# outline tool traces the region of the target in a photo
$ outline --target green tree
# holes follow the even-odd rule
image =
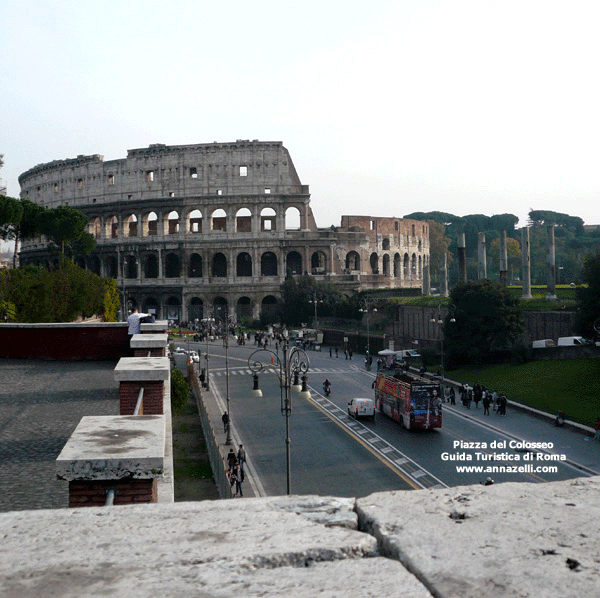
[[[513,298],[507,289],[487,279],[458,285],[451,291],[450,299],[455,308],[454,312],[450,311],[444,322],[443,328],[446,351],[446,362],[449,369],[461,365],[490,362],[494,351],[512,347],[523,331],[523,324],[517,298]],[[454,316],[454,322],[449,321]]]
[[[11,240],[15,238],[15,232],[21,221],[23,216],[23,204],[17,199],[0,195],[0,238],[4,240]]]
[[[577,297],[579,302],[575,325],[577,332],[583,336],[591,339],[595,337],[594,323],[600,318],[600,250],[587,258],[584,263],[583,270],[583,279],[588,284],[577,288]]]
[[[430,255],[431,273],[432,279],[437,280],[440,275],[442,270],[443,256],[446,255],[448,266],[453,262],[453,254],[448,250],[452,240],[445,235],[446,226],[434,220],[428,220],[429,230]]]
[[[59,247],[61,255],[65,255],[65,246],[75,243],[80,240],[84,233],[88,222],[87,217],[81,212],[68,206],[58,206],[58,207],[48,210],[42,226],[42,232],[49,238]]]
[[[104,280],[104,321],[109,322],[116,322],[120,304],[117,282],[114,279],[110,278]]]

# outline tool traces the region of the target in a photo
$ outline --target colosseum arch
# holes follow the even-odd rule
[[[272,252],[264,252],[261,257],[261,276],[278,276],[278,271],[277,256]]]
[[[174,296],[170,296],[167,300],[166,304],[167,312],[167,317],[169,320],[173,320],[177,322],[181,321],[181,302],[179,297]]]
[[[202,233],[202,212],[198,209],[194,209],[188,214],[186,230],[190,233]]]
[[[118,264],[116,256],[108,256],[105,260],[105,264],[106,276],[114,279],[118,278]]]
[[[383,274],[386,278],[390,276],[390,257],[388,253],[384,254],[382,258]]]
[[[252,232],[252,216],[250,210],[247,208],[242,208],[237,211],[235,218],[235,232],[241,233],[242,232]]]
[[[377,254],[378,253],[372,252],[369,260],[372,274],[379,274],[379,258]]]
[[[274,209],[269,207],[261,209],[260,215],[261,231],[272,231],[276,230],[276,213]]]
[[[347,253],[345,261],[345,266],[347,270],[352,271],[360,271],[361,268],[360,263],[360,256],[357,251],[352,250]]]
[[[204,308],[203,301],[197,297],[193,297],[190,301],[188,309],[188,318],[190,322],[197,320],[199,321],[203,319],[204,315]]]
[[[222,278],[227,276],[227,258],[222,252],[218,252],[214,254],[212,261],[212,277]]]
[[[143,236],[153,236],[158,234],[158,217],[155,211],[150,211],[147,215],[143,217]]]
[[[132,213],[125,218],[124,223],[123,231],[125,236],[130,237],[136,237],[138,234],[138,224],[136,215]]]
[[[189,258],[188,271],[188,277],[193,278],[201,278],[203,275],[203,264],[202,257],[197,253],[192,253]]]
[[[219,208],[213,211],[210,218],[211,224],[211,231],[220,231],[227,232],[227,215],[224,209]]]
[[[88,233],[92,235],[97,240],[101,235],[101,222],[99,217],[94,217],[88,224]]]
[[[410,273],[412,277],[413,280],[416,279],[417,271],[417,259],[416,254],[413,253],[411,257],[411,269]]]
[[[401,277],[401,258],[399,254],[400,253],[395,253],[394,257],[393,266],[393,275],[396,279]]]
[[[174,210],[169,213],[166,219],[165,225],[165,229],[164,233],[170,235],[179,233],[180,226],[179,225],[179,213]]]
[[[252,277],[252,259],[249,253],[245,252],[241,252],[237,255],[236,262],[236,277]]]
[[[144,264],[144,277],[152,279],[158,278],[159,271],[158,262],[158,257],[154,254],[149,254],[145,257]]]
[[[238,322],[242,321],[244,319],[248,319],[252,318],[252,314],[253,310],[252,302],[250,298],[246,296],[239,298],[236,305],[236,318]]]
[[[134,255],[126,255],[123,259],[123,277],[129,279],[133,279],[137,278],[138,274],[138,261]]]
[[[389,237],[385,237],[382,241],[382,250],[387,251],[390,249],[390,241]]]
[[[303,270],[302,265],[302,257],[300,253],[296,251],[292,251],[287,254],[286,259],[286,272],[289,272],[293,275],[301,275]]]
[[[213,316],[221,318],[222,321],[226,323],[228,320],[228,302],[223,296],[219,296],[214,299],[213,304]]]
[[[409,270],[409,256],[406,252],[404,255],[403,262],[403,276],[404,280],[408,280],[409,278],[410,271]]]
[[[117,238],[119,234],[119,222],[116,216],[114,215],[107,219],[105,227],[105,238]]]
[[[324,252],[320,251],[315,251],[311,256],[311,270],[312,274],[325,274],[327,271],[327,258]]]
[[[165,260],[165,278],[179,278],[181,275],[181,261],[179,255],[172,253],[167,253]]]
[[[289,207],[285,212],[285,230],[301,230],[301,217],[299,209],[296,207]]]
[[[423,270],[422,256],[420,254],[418,257],[418,279],[422,279],[423,275],[422,276]]]

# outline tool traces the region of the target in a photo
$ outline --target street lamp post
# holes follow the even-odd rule
[[[214,316],[215,322],[219,320],[224,332],[223,343],[225,350],[226,379],[226,406],[229,419],[229,423],[226,428],[226,439],[225,444],[229,446],[232,442],[231,433],[231,419],[230,404],[229,381],[228,351],[228,323],[218,316]]]
[[[296,387],[298,376],[302,374],[302,384],[300,396],[304,398],[311,398],[307,386],[307,375],[310,365],[309,357],[305,351],[295,346],[290,348],[288,336],[284,335],[281,360],[277,352],[264,348],[254,351],[248,359],[248,365],[253,373],[254,385],[251,396],[256,397],[262,396],[262,392],[258,387],[258,372],[270,368],[279,368],[280,390],[280,402],[281,414],[285,417],[286,435],[286,476],[287,494],[291,495],[291,443],[289,431],[289,421],[292,411],[292,388]],[[263,362],[261,356],[268,360]]]
[[[437,316],[434,311],[430,321],[435,324],[437,324],[440,330],[440,338],[441,360],[441,380],[442,386],[444,383],[444,371],[445,373],[444,364],[444,332],[442,328],[444,321],[442,317],[441,310],[442,304],[440,303],[437,307]],[[449,312],[450,317],[449,322],[455,322],[454,314],[456,307],[452,304],[448,304],[447,308]]]
[[[377,307],[371,307],[372,303],[372,299],[368,297],[364,297],[366,298],[360,300],[361,307],[359,311],[366,314],[367,320],[367,355],[371,356],[370,355],[370,329],[369,327],[370,323],[369,318],[370,312],[377,312]]]
[[[323,299],[318,299],[317,292],[315,289],[313,296],[313,299],[309,300],[309,302],[314,304],[314,313],[315,311],[314,320],[314,329],[318,328],[318,324],[317,307],[319,303],[323,303]]]

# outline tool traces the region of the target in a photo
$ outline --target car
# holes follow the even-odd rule
[[[200,362],[200,358],[198,353],[196,352],[198,351],[191,350],[189,353],[189,354],[191,358],[194,363],[198,363]]]
[[[348,414],[356,419],[363,417],[366,418],[371,418],[374,422],[376,410],[374,400],[369,398],[353,398],[348,404]]]
[[[186,355],[188,352],[182,347],[177,347],[175,350],[175,354],[182,354]]]

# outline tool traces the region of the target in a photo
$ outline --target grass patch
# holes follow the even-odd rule
[[[190,479],[211,479],[213,476],[211,467],[209,463],[199,463],[195,460],[185,461],[180,460],[174,467],[174,475],[175,479],[187,478]]]
[[[574,359],[564,360],[536,361],[518,365],[503,364],[481,368],[463,368],[447,372],[447,376],[451,379],[472,384],[479,382],[488,388],[506,394],[508,398],[552,414],[562,410],[566,413],[567,418],[592,427],[600,413],[600,359]]]

